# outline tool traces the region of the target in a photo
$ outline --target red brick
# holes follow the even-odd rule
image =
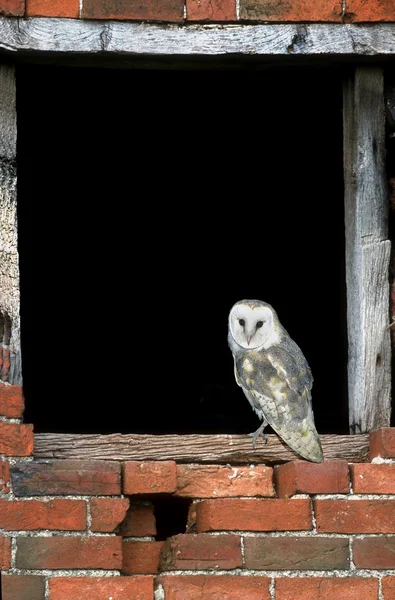
[[[342,18],[342,3],[338,0],[315,0],[315,3],[310,0],[293,0],[293,3],[286,0],[279,0],[275,2],[272,0],[240,0],[240,16],[241,20],[291,22],[295,21],[308,22],[341,22]]]
[[[217,22],[236,21],[236,0],[186,0],[187,20],[192,21],[215,21]]]
[[[378,596],[378,580],[371,578],[326,578],[316,577],[314,578],[307,578],[277,579],[275,583],[276,595],[276,600],[377,600]]]
[[[9,463],[3,459],[0,459],[0,492],[7,493],[11,490],[9,488],[10,476]]]
[[[50,600],[67,600],[85,598],[88,600],[109,600],[109,596],[114,600],[153,600],[153,576],[126,576],[124,577],[105,577],[101,578],[91,577],[56,577],[49,580]]]
[[[273,475],[273,469],[265,466],[249,467],[234,467],[230,468],[226,466],[216,465],[177,465],[177,490],[176,495],[191,498],[210,498],[233,497],[241,496],[246,497],[255,497],[259,496],[268,497],[275,495],[272,479]]]
[[[26,0],[26,16],[31,17],[53,17],[74,18],[78,18],[79,14],[79,0]]]
[[[164,590],[166,600],[259,600],[270,600],[270,596],[269,589],[270,579],[266,577],[242,576],[214,576],[198,575],[194,576],[172,575],[160,576],[156,578],[156,582],[162,585]]]
[[[0,375],[2,380],[8,382],[9,370],[11,365],[10,348],[1,347],[2,352],[1,355],[1,371]],[[20,3],[16,0],[0,0],[1,2],[0,14],[5,14],[9,13],[9,16],[18,16],[13,12],[21,9]]]
[[[33,450],[33,425],[28,424],[6,423],[0,421],[0,454],[4,454],[8,456],[28,456],[32,454]]]
[[[0,0],[0,14],[8,16],[23,16],[25,9],[25,0]],[[8,369],[4,369],[5,373],[8,373],[9,366]],[[4,379],[4,372],[3,377]]]
[[[274,472],[275,483],[278,496],[282,498],[288,498],[295,494],[302,493],[309,494],[330,493],[345,494],[349,493],[348,464],[346,461],[340,461],[326,462],[318,464],[308,463],[304,461],[296,461],[287,463],[276,468]]]
[[[73,531],[86,529],[86,503],[82,500],[69,500],[63,499],[47,501],[31,500],[8,501],[0,499],[0,529],[11,530],[37,530],[41,529]]]
[[[17,539],[16,567],[22,569],[122,569],[122,538],[107,536],[82,537],[72,536],[55,536],[53,537],[21,537]]]
[[[144,20],[163,21],[178,22],[183,20],[184,16],[184,7],[183,0],[151,0],[147,3],[140,0],[84,0],[82,14],[82,18],[87,19],[110,19],[133,20]]]
[[[317,530],[321,532],[360,533],[395,533],[395,500],[315,500],[314,506],[317,524]]]
[[[130,502],[128,498],[92,498],[90,503],[91,511],[91,530],[97,532],[113,532],[117,530],[126,515]]]
[[[209,534],[181,534],[170,538],[166,541],[161,553],[160,568],[161,571],[173,570],[204,570],[208,569],[212,570],[231,569],[242,567],[242,561],[240,537],[235,535],[225,535],[213,536]]]
[[[395,537],[379,536],[381,537],[371,537],[363,539],[355,539],[353,547],[353,558],[356,568],[379,569],[395,569]]]
[[[383,599],[385,600],[394,600],[395,598],[395,577],[386,577],[382,579],[382,583]]]
[[[137,542],[135,541],[123,541],[123,560],[122,573],[126,575],[143,574],[154,574],[158,573],[158,568],[160,555],[164,542],[148,541]]]
[[[370,432],[370,460],[376,457],[389,458],[395,458],[395,427],[393,428],[383,428],[376,430]]]
[[[45,596],[45,578],[40,576],[24,575],[2,575],[2,600],[44,600]]]
[[[11,470],[11,475],[14,493],[18,496],[63,495],[73,494],[84,495],[116,495],[121,493],[121,476],[120,463],[111,461],[87,460],[56,460],[52,461],[19,462]]]
[[[154,513],[154,506],[151,504],[137,504],[135,505],[131,505],[124,520],[121,525],[120,530],[121,534],[125,537],[136,537],[155,536],[157,532],[156,527],[156,521]]]
[[[23,397],[22,386],[18,385],[0,385],[0,415],[10,418],[21,418],[23,414],[24,408],[24,402]]]
[[[246,537],[244,541],[245,553],[245,566],[249,569],[264,570],[293,569],[316,570],[349,569],[349,543],[348,539],[301,537],[268,537],[262,538]]]
[[[0,534],[0,570],[9,570],[11,563],[11,538],[2,536]]]
[[[196,504],[196,515],[197,531],[231,531],[235,530],[256,531],[312,530],[312,517],[310,500],[306,499],[287,500],[279,499],[246,500],[221,499],[217,500],[207,500]]]
[[[123,463],[124,471],[124,478],[123,485],[125,494],[146,494],[173,493],[177,490],[176,475],[176,463],[173,461],[150,461],[144,462],[131,461]]]
[[[346,12],[344,16],[344,21],[349,22],[395,22],[395,5],[394,0],[370,0],[370,2],[366,2],[366,0],[347,0],[346,7]]]
[[[395,464],[353,464],[351,467],[351,472],[353,488],[354,493],[359,494],[395,494]]]

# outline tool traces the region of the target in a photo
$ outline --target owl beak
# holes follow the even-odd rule
[[[252,333],[246,333],[247,344],[250,345],[250,342],[254,334],[254,332]]]

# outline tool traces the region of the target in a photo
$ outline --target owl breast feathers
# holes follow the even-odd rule
[[[302,352],[280,323],[274,310],[270,305],[258,300],[243,300],[234,305],[229,316],[228,342],[233,354],[236,380],[255,411],[264,422],[254,435],[254,443],[258,435],[262,433],[268,423],[290,447],[301,456],[313,462],[323,462],[323,455],[320,440],[315,427],[311,399],[311,391],[313,379],[310,369]]]

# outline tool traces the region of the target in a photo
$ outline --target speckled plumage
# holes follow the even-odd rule
[[[313,379],[309,366],[302,352],[280,323],[276,313],[270,305],[258,300],[242,300],[234,305],[229,316],[229,325],[228,342],[233,354],[236,380],[243,390],[252,407],[264,423],[256,432],[263,433],[266,421],[284,441],[296,452],[303,457],[314,462],[324,461],[320,440],[315,427],[311,399]]]

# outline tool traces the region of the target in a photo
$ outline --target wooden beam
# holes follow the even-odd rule
[[[391,354],[389,324],[389,267],[391,243],[388,239],[388,195],[385,165],[385,125],[383,83],[383,71],[378,67],[358,67],[344,85],[344,153],[347,299],[349,421],[351,433],[363,433],[375,428],[390,425],[391,401]]]
[[[16,96],[14,67],[0,65],[0,380],[13,384],[18,384],[22,383],[20,337],[19,280],[18,251],[17,246],[16,183]]]
[[[395,55],[395,24],[383,23],[365,25],[341,24],[278,24],[180,25],[158,24],[113,21],[99,21],[47,18],[36,18],[24,19],[4,17],[0,19],[0,50],[11,53],[50,53],[58,55],[75,53],[120,56],[158,56],[162,55],[181,56],[221,56],[228,55],[265,56],[375,56]]]
[[[294,460],[300,458],[275,435],[269,435],[267,444],[258,442],[255,451],[252,447],[251,437],[247,435],[168,435],[112,434],[108,435],[90,434],[81,435],[75,434],[46,434],[35,434],[34,447],[34,457],[38,459],[59,458],[125,460],[174,460],[178,462],[203,463],[224,463],[241,464],[254,463],[277,464]],[[369,451],[369,435],[352,436],[346,435],[321,435],[321,439],[325,460],[343,459],[349,462],[367,462]]]

